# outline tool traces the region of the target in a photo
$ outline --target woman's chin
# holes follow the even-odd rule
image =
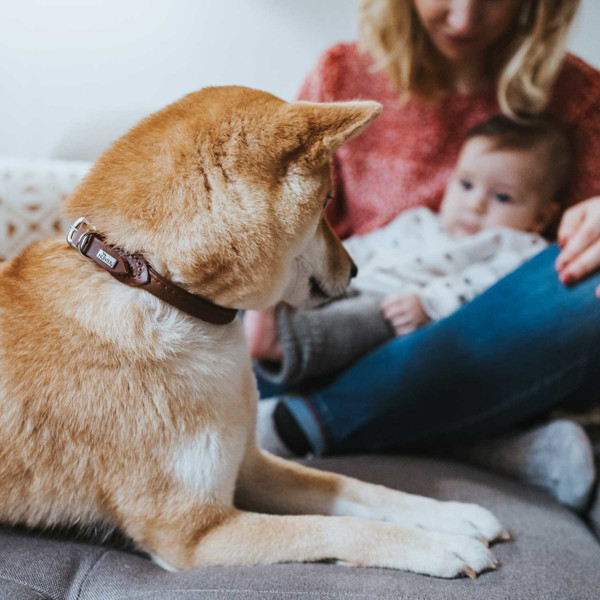
[[[462,63],[479,62],[481,54],[479,46],[472,42],[470,43],[456,43],[446,39],[438,41],[437,40],[435,45],[439,53],[450,63]]]

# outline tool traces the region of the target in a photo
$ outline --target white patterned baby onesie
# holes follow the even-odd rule
[[[431,319],[436,320],[447,316],[480,294],[503,277],[547,247],[547,242],[537,234],[506,228],[489,229],[461,238],[452,238],[444,229],[438,215],[425,208],[416,208],[403,213],[383,228],[368,234],[350,238],[343,243],[359,267],[359,275],[353,282],[353,287],[361,292],[384,296],[406,292],[414,292],[418,294],[425,310]]]

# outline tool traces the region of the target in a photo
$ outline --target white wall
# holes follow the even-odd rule
[[[93,158],[111,141],[142,116],[202,86],[235,83],[264,89],[292,100],[304,73],[310,68],[322,50],[336,41],[354,39],[356,32],[356,11],[360,0],[19,0],[3,3],[0,21],[0,155],[31,157]],[[600,42],[596,33],[600,22],[600,1],[582,0],[582,10],[570,46],[595,66],[600,68]]]

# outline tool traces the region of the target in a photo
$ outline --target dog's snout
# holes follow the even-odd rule
[[[357,276],[358,272],[358,268],[354,261],[351,261],[351,274],[350,272],[351,278],[355,278]]]

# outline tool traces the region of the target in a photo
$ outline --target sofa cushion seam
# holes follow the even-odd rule
[[[76,600],[80,600],[83,589],[87,582],[92,572],[101,560],[108,552],[108,550],[104,550],[90,566],[87,571],[83,576],[81,582],[77,591]]]

